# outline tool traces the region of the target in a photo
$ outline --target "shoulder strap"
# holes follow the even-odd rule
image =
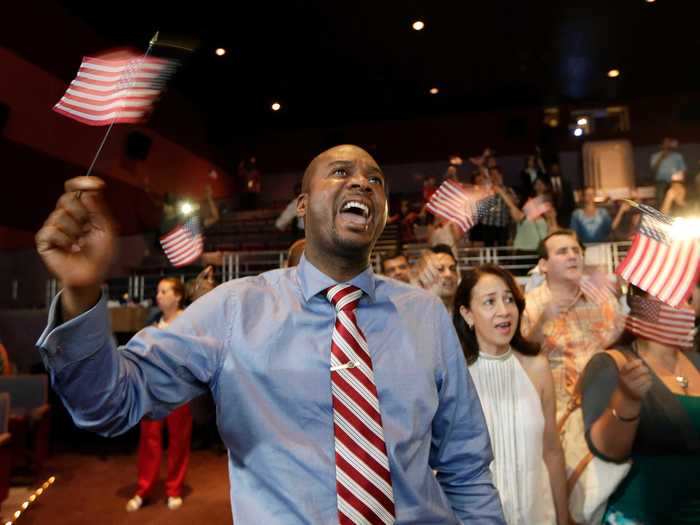
[[[619,371],[624,365],[628,360],[627,355],[620,350],[616,349],[612,349],[604,351],[614,360]]]

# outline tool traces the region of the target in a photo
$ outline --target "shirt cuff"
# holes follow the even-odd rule
[[[83,360],[95,353],[107,344],[111,331],[110,321],[107,310],[107,296],[103,293],[95,306],[63,324],[57,326],[57,319],[58,318],[62,291],[56,295],[50,306],[47,325],[36,344],[44,362],[47,367],[57,373],[67,365]]]

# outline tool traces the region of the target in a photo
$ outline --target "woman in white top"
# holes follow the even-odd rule
[[[538,354],[538,348],[525,341],[520,334],[520,320],[525,304],[523,295],[510,273],[495,265],[484,265],[467,271],[456,293],[453,318],[485,415],[494,454],[494,461],[491,466],[495,484],[500,494],[506,520],[509,525],[566,524],[568,519],[564,457],[555,422],[555,402],[552,376],[546,357]]]

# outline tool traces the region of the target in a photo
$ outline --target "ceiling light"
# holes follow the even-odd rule
[[[432,87],[429,91],[430,94],[435,95],[439,93],[439,89],[436,87]]]
[[[582,117],[577,120],[577,125],[582,126],[584,126],[588,124],[588,121],[586,117]]]
[[[215,54],[218,56],[222,56],[226,54],[226,50],[223,48],[218,48],[215,50]]]
[[[647,3],[654,3],[655,0],[646,0]]]
[[[281,104],[277,102],[275,102],[271,105],[271,109],[274,111],[277,111],[281,109]]]
[[[617,69],[612,69],[608,71],[607,75],[611,78],[616,78],[620,76],[620,71]]]
[[[574,129],[573,134],[577,137],[579,137],[583,135],[583,130],[580,128],[578,127]]]
[[[421,31],[425,26],[424,22],[420,20],[418,20],[414,22],[413,21],[412,28],[417,31]]]

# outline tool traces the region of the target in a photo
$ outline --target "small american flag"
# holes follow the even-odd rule
[[[168,78],[175,72],[176,61],[152,57],[146,57],[129,52],[124,52],[101,57],[84,57],[76,77],[69,86],[65,94],[52,110],[88,125],[99,126],[114,123],[134,123],[143,122],[151,109],[153,104],[162,91]]]
[[[178,225],[159,239],[167,258],[177,268],[192,263],[200,257],[203,251],[203,237],[200,230],[199,218],[196,216],[192,216],[183,224]]]
[[[525,213],[527,220],[533,221],[550,211],[552,207],[550,202],[540,197],[529,198],[521,210]]]
[[[686,348],[691,348],[693,343],[695,315],[691,308],[673,308],[655,299],[633,296],[630,302],[630,313],[627,317],[625,324],[627,330],[640,337],[668,345]]]
[[[674,220],[651,207],[643,204],[634,204],[641,212],[640,228],[626,257],[618,267],[616,273],[629,282],[669,305],[675,307],[690,296],[698,278],[698,271],[700,267],[700,247],[697,239],[674,239],[671,232]]]
[[[468,191],[458,183],[451,180],[446,180],[431,197],[426,206],[427,210],[435,215],[455,223],[465,232],[475,225],[496,203],[498,196],[489,191],[479,190]]]

